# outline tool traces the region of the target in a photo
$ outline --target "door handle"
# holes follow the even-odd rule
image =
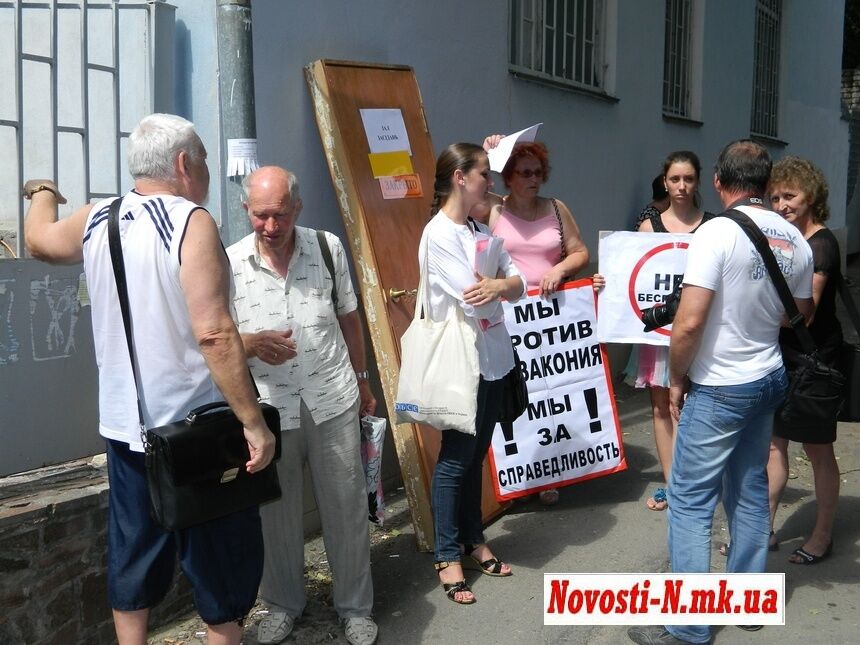
[[[409,290],[405,289],[398,289],[390,288],[388,294],[390,299],[396,302],[400,298],[404,296],[413,296],[413,297],[417,295],[417,289],[413,289]]]

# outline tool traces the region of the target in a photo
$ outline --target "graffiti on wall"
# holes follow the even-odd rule
[[[0,280],[0,366],[19,361],[18,350],[20,344],[15,334],[12,322],[12,316],[14,308],[14,280]]]
[[[34,361],[49,360],[67,357],[75,352],[75,331],[81,307],[78,295],[79,281],[72,278],[53,279],[47,274],[44,279],[34,280],[30,282],[30,322],[33,356]]]

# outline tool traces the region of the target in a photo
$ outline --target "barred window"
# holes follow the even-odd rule
[[[685,117],[691,117],[691,90],[690,85],[692,25],[692,0],[666,0],[663,91],[663,111],[665,115]]]
[[[604,0],[510,0],[510,68],[514,72],[576,86],[580,85],[605,91],[603,38],[604,20]]]
[[[778,114],[781,0],[756,0],[755,30],[754,72],[751,123],[751,133],[771,137],[777,137]]]

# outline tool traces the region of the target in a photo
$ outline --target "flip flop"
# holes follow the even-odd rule
[[[801,565],[812,565],[817,564],[826,559],[832,554],[833,542],[831,540],[825,552],[821,555],[811,554],[801,547],[794,550],[789,558],[790,563]],[[800,560],[791,559],[791,556],[797,556]]]
[[[665,511],[668,507],[668,501],[666,491],[664,487],[658,487],[654,492],[654,494],[646,501],[646,505],[650,510],[657,511]]]

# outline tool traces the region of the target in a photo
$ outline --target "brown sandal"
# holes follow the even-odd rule
[[[511,576],[513,572],[502,573],[503,562],[494,557],[483,561],[478,560],[473,554],[479,545],[465,544],[464,551],[468,558],[463,567],[473,570],[478,570],[487,575],[497,577],[506,577]]]
[[[457,604],[466,605],[474,604],[476,601],[474,594],[471,600],[466,601],[458,600],[455,597],[457,593],[466,592],[473,593],[464,578],[453,583],[446,583],[442,582],[443,590],[447,597],[453,602]],[[434,567],[438,572],[454,564],[461,564],[458,562],[441,561],[434,563]]]

